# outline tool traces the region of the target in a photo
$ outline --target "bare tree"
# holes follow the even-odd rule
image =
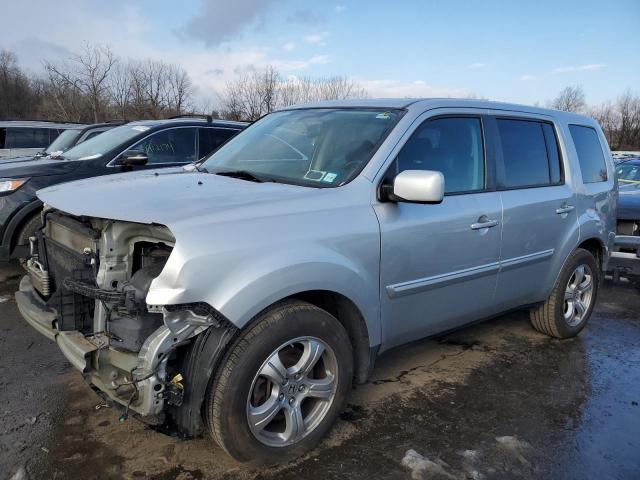
[[[281,82],[279,73],[273,67],[269,66],[263,71],[244,72],[237,80],[228,82],[221,100],[224,116],[229,119],[253,121],[276,109],[278,105],[278,96],[279,86]]]
[[[619,116],[615,107],[611,101],[606,101],[599,105],[588,109],[587,114],[598,122],[604,132],[609,144],[612,149],[616,149],[618,144]]]
[[[220,99],[224,118],[240,120],[254,120],[280,107],[301,103],[324,100],[368,97],[367,92],[356,82],[346,77],[339,76],[315,78],[311,77],[294,77],[284,80],[274,67],[270,66],[261,71],[244,72],[238,79],[228,82]]]
[[[94,123],[101,120],[109,100],[109,86],[108,77],[117,60],[109,47],[85,43],[78,54],[74,52],[68,62],[58,65],[51,62],[45,62],[45,68],[48,73],[50,81],[56,85],[58,91],[76,92],[80,94],[88,104]]]
[[[174,111],[176,115],[184,114],[185,109],[189,109],[193,88],[191,80],[187,73],[182,67],[175,65],[169,65],[167,69],[167,84],[166,86],[167,92],[166,96],[168,100],[168,108]]]
[[[616,107],[619,117],[618,142],[618,148],[623,149],[631,149],[640,146],[640,97],[628,89],[616,100]]]
[[[109,89],[112,106],[116,116],[125,120],[128,116],[132,99],[132,91],[131,72],[128,64],[124,64],[119,61],[112,70],[109,80]]]
[[[37,82],[31,80],[27,76],[18,66],[18,59],[14,53],[6,50],[0,50],[0,118],[20,118],[24,116],[35,116],[40,104],[42,90]]]
[[[291,78],[279,86],[280,98],[280,106],[286,106],[301,103],[325,100],[335,100],[351,98],[365,98],[369,95],[361,86],[354,81],[342,76],[335,76],[331,77],[321,77],[317,78],[311,77]]]
[[[579,113],[584,111],[586,107],[585,93],[582,87],[578,85],[579,86],[568,86],[563,89],[555,99],[550,102],[550,107],[559,110]]]

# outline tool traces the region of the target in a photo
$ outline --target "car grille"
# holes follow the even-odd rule
[[[39,236],[39,244],[40,260],[49,274],[50,282],[50,295],[45,299],[48,306],[55,309],[58,313],[58,329],[62,331],[75,330],[85,333],[91,333],[93,329],[93,316],[95,305],[94,300],[72,292],[65,288],[63,281],[67,278],[84,281],[95,284],[97,267],[96,245],[98,237],[97,233],[75,219],[57,214],[48,214],[45,227]]]

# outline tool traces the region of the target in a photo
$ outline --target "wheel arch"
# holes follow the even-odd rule
[[[27,223],[34,217],[40,214],[43,204],[41,201],[37,200],[28,204],[19,211],[11,220],[7,226],[3,236],[3,245],[8,246],[10,252],[12,252],[16,245],[17,236],[23,226]]]
[[[592,237],[582,241],[575,249],[581,248],[586,250],[590,252],[595,258],[601,274],[603,273],[604,269],[605,256],[606,248],[604,242],[600,239],[596,237]]]
[[[367,324],[357,305],[347,297],[339,293],[326,290],[311,290],[294,294],[286,298],[304,301],[324,310],[334,316],[345,327],[352,345],[354,360],[354,379],[356,383],[364,383],[368,379],[374,364],[377,348],[371,346],[369,333]]]

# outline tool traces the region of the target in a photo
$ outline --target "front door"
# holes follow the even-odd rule
[[[381,203],[375,205],[381,228],[381,302],[385,348],[411,340],[443,331],[494,313],[493,305],[499,262],[502,221],[502,210],[499,195],[493,188],[492,154],[487,155],[482,115],[459,115],[428,118],[418,127],[403,147],[387,173],[385,181],[392,181],[393,176],[404,170],[436,170],[443,173],[445,180],[445,197],[441,204]]]

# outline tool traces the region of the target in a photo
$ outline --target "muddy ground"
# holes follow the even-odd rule
[[[514,478],[595,479],[640,479],[640,291],[629,287],[606,284],[588,328],[578,338],[565,341],[552,340],[531,330],[525,313],[515,313],[455,332],[443,338],[420,341],[382,355],[370,382],[354,390],[350,402],[330,436],[315,451],[297,461],[279,468],[254,470],[235,463],[207,439],[183,441],[151,431],[133,419],[120,424],[118,411],[99,407],[100,401],[52,344],[21,321],[11,294],[18,284],[12,279],[0,283],[0,478],[63,479],[123,478],[174,479],[373,479],[510,479]]]

